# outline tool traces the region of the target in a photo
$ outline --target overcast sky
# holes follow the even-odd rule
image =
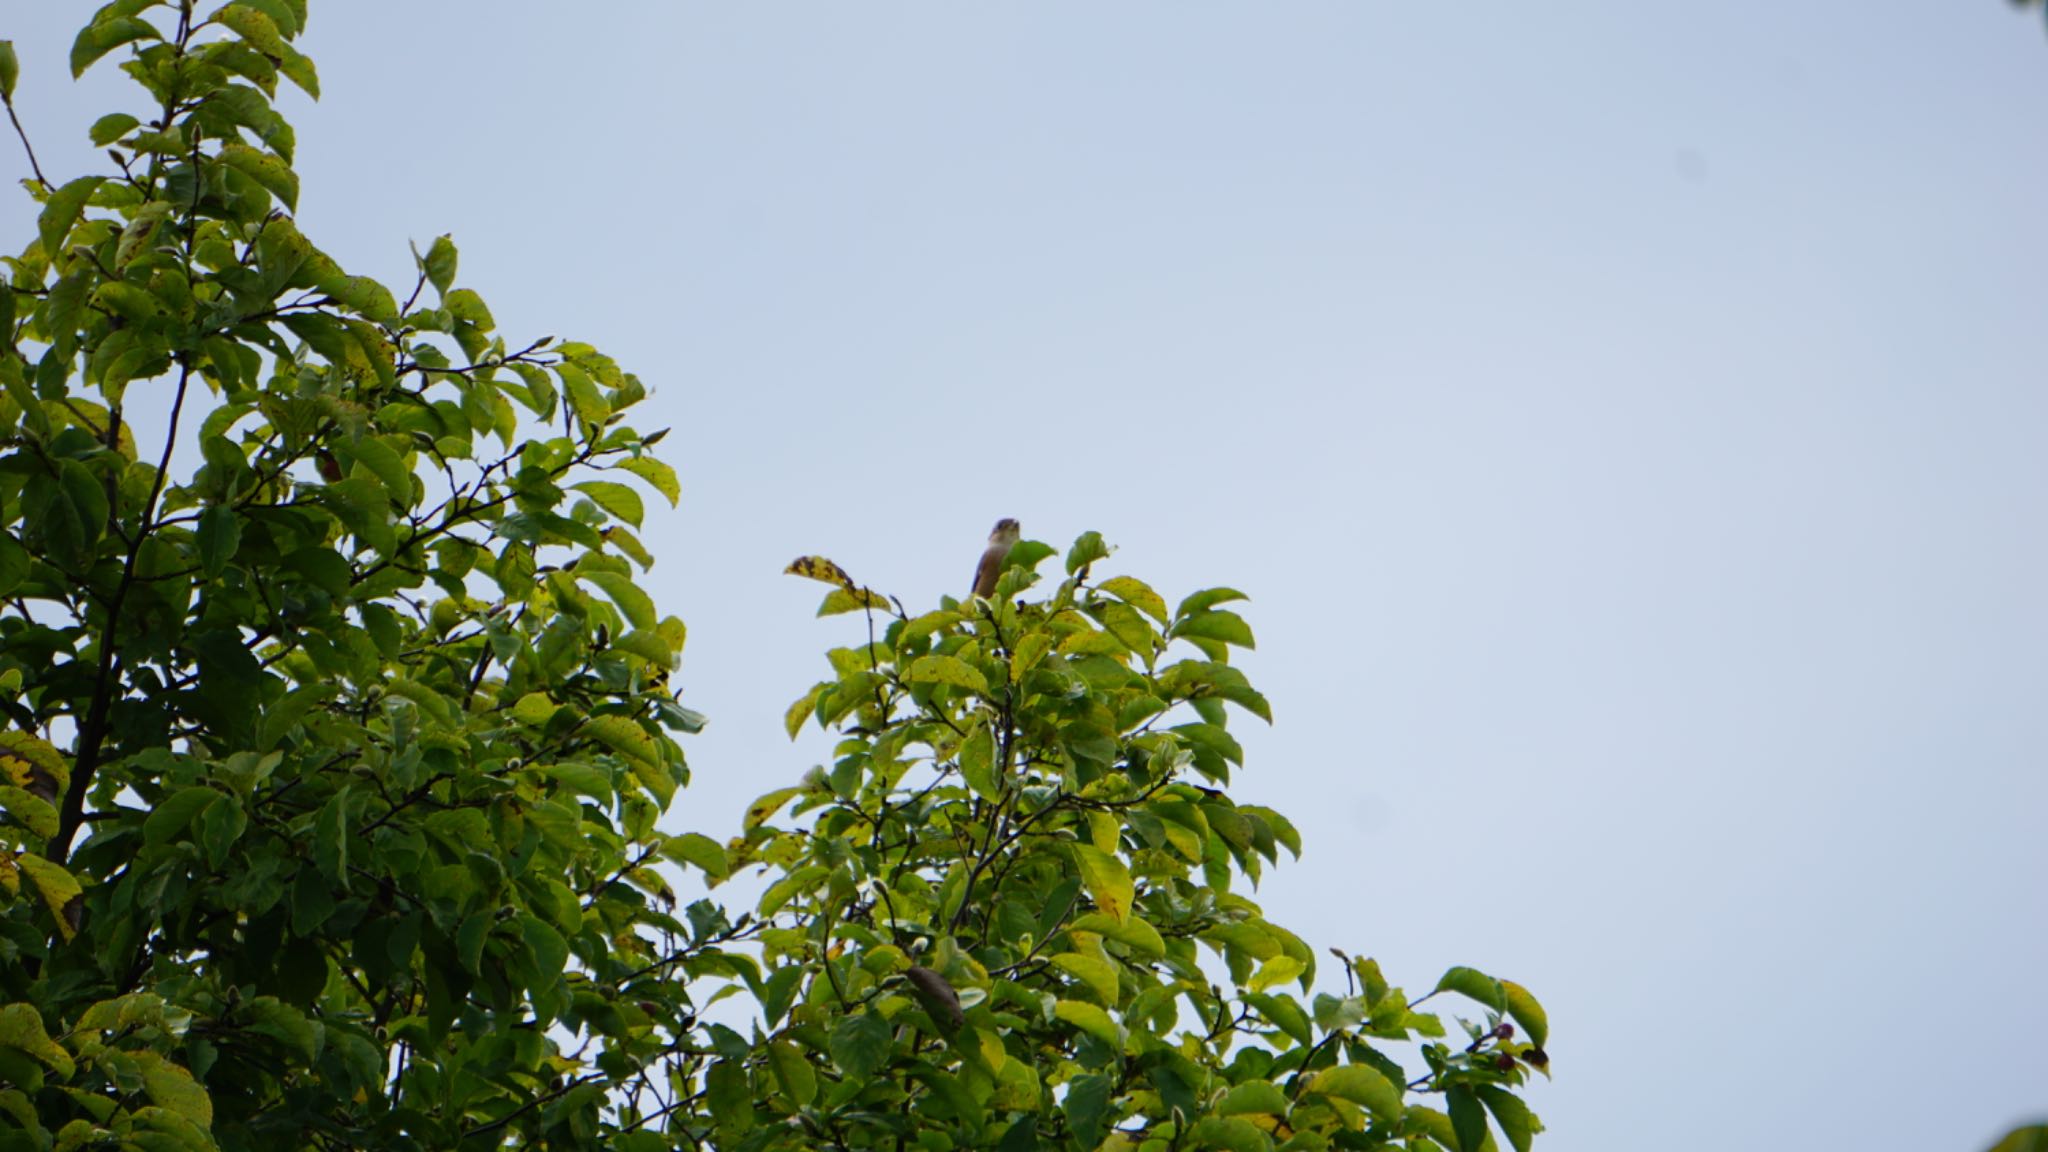
[[[1263,885],[1267,913],[1314,943],[1372,955],[1412,990],[1460,962],[1527,984],[1550,1009],[1555,1080],[1530,1091],[1558,1152],[1786,1148],[1979,1149],[2010,1122],[2048,1113],[2048,701],[2048,324],[2048,34],[2000,0],[1450,3],[477,4],[315,0],[305,48],[320,64],[324,102],[294,101],[305,230],[353,270],[410,282],[407,242],[449,232],[509,339],[549,334],[595,342],[645,378],[685,499],[650,523],[657,601],[690,622],[685,701],[713,716],[673,824],[729,835],[752,796],[800,775],[824,746],[784,740],[778,720],[850,625],[811,620],[819,587],[777,575],[793,555],[819,551],[915,606],[964,589],[989,523],[1005,514],[1059,547],[1091,527],[1122,547],[1111,564],[1177,596],[1214,583],[1245,589],[1261,647],[1245,662],[1279,723],[1244,729],[1250,760],[1237,794],[1292,815],[1308,852]],[[17,104],[53,179],[88,171],[87,123],[136,101],[111,63],[74,85],[62,60],[94,4],[38,0],[0,13],[25,65]],[[18,193],[0,205],[8,250],[28,242],[34,207]],[[9,141],[0,176],[26,173]]]

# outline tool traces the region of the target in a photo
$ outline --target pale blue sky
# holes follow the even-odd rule
[[[691,624],[686,701],[712,715],[676,820],[725,834],[752,795],[800,774],[822,748],[783,740],[778,721],[848,626],[810,620],[817,588],[776,574],[798,552],[821,552],[914,604],[962,590],[990,521],[1007,514],[1056,545],[1096,528],[1170,598],[1212,583],[1244,588],[1262,645],[1246,666],[1275,703],[1276,728],[1249,729],[1241,793],[1294,816],[1308,853],[1263,886],[1267,912],[1314,942],[1372,954],[1411,987],[1460,962],[1528,984],[1549,1006],[1557,1080],[1530,1092],[1559,1152],[1741,1148],[1980,1149],[2007,1123],[2047,1113],[2048,951],[2048,397],[2041,285],[2048,249],[2048,35],[1999,0],[1495,4],[1292,3],[593,5],[314,2],[309,40],[327,95],[295,106],[306,230],[354,270],[409,279],[405,240],[455,232],[464,274],[510,333],[591,340],[644,376],[686,495],[657,525],[656,596]],[[25,62],[19,105],[53,178],[94,162],[83,127],[127,98],[111,66],[74,86],[60,61],[94,4],[44,1],[0,13]],[[18,194],[0,206],[11,247],[26,240],[33,208]]]

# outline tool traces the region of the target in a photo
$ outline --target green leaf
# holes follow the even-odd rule
[[[247,1002],[248,1030],[278,1041],[307,1063],[317,1060],[324,1045],[323,1030],[298,1009],[272,996],[259,996]]]
[[[554,781],[569,791],[608,803],[616,795],[611,776],[604,770],[593,765],[571,762],[537,766],[534,770],[545,778]]]
[[[1097,560],[1107,558],[1111,551],[1099,533],[1091,530],[1078,537],[1068,552],[1065,563],[1067,574],[1072,575]]]
[[[397,302],[389,289],[373,278],[340,274],[338,268],[334,274],[321,277],[316,286],[340,304],[375,323],[393,323],[398,319]],[[352,367],[372,367],[376,358],[370,355],[369,346],[358,340],[351,340],[352,347],[342,347],[340,361]],[[324,348],[321,353],[335,359]],[[356,330],[344,328],[351,333]]]
[[[994,742],[990,728],[985,724],[978,724],[963,742],[958,753],[958,762],[962,778],[975,793],[987,799],[994,800],[1000,798],[1001,790],[993,772]]]
[[[199,838],[210,864],[217,868],[226,862],[228,853],[247,827],[247,816],[239,799],[232,795],[218,792],[214,799],[196,818],[200,829]]]
[[[444,298],[450,290],[456,275],[459,255],[450,235],[443,234],[434,240],[422,261],[422,267],[429,281]]]
[[[341,883],[348,866],[348,813],[349,787],[343,786],[322,806],[313,823],[313,858],[316,865],[330,883]]]
[[[640,724],[626,717],[614,715],[590,717],[582,726],[582,732],[624,757],[634,776],[662,807],[666,808],[677,786],[675,780],[661,763],[659,746]]]
[[[339,693],[338,686],[326,683],[317,683],[293,689],[266,709],[257,740],[258,750],[265,751],[275,748],[304,716],[315,707]]]
[[[1529,1042],[1540,1048],[1546,1045],[1548,1032],[1547,1015],[1541,1005],[1527,989],[1516,983],[1504,979],[1497,981],[1505,997],[1507,1014],[1521,1026]]]
[[[1314,1001],[1314,1016],[1316,1025],[1326,1031],[1334,1031],[1359,1025],[1367,1019],[1368,1009],[1363,996],[1338,997],[1319,994]]]
[[[1175,613],[1176,617],[1183,618],[1209,610],[1218,604],[1249,599],[1244,593],[1225,587],[1219,587],[1198,591],[1191,594],[1182,601]]]
[[[89,176],[72,180],[53,192],[38,217],[38,231],[45,254],[54,264],[61,255],[64,241],[81,218],[88,200],[104,181],[105,177]]]
[[[641,526],[644,515],[644,506],[638,493],[626,485],[600,480],[592,480],[571,484],[571,488],[585,493],[601,508],[615,517],[637,528]]]
[[[75,40],[70,53],[70,69],[75,80],[94,62],[118,46],[145,38],[161,39],[161,33],[146,21],[132,17],[116,17],[111,19],[97,19],[81,31]]]
[[[1400,1089],[1384,1075],[1375,1069],[1364,1064],[1351,1064],[1321,1070],[1308,1082],[1309,1091],[1343,1099],[1364,1107],[1375,1116],[1390,1123],[1399,1121],[1403,1115]]]
[[[1071,1129],[1079,1138],[1081,1148],[1094,1148],[1100,1143],[1105,1120],[1108,1114],[1113,1085],[1109,1077],[1101,1075],[1082,1075],[1069,1081],[1065,1098],[1061,1105]]]
[[[302,868],[294,882],[290,901],[293,934],[302,937],[312,937],[332,914],[336,903],[333,891],[316,868]]]
[[[442,305],[458,319],[474,325],[485,333],[495,329],[494,319],[481,297],[471,289],[456,289],[446,294]]]
[[[714,1118],[720,1126],[739,1133],[752,1128],[755,1118],[751,1086],[743,1063],[733,1059],[721,1059],[711,1064],[705,1075],[707,1100]]]
[[[1113,1049],[1121,1051],[1124,1043],[1123,1029],[1101,1007],[1081,1001],[1057,1000],[1054,1007],[1054,1014],[1057,1019],[1068,1023],[1101,1041]]]
[[[776,1040],[769,1045],[769,1063],[787,1096],[800,1107],[807,1107],[816,1098],[817,1084],[815,1072],[797,1047],[787,1040]]]
[[[893,1044],[893,1032],[887,1021],[871,1013],[864,1012],[843,1017],[833,1027],[827,1040],[827,1049],[833,1061],[845,1076],[855,1081],[865,1081],[887,1065]]]
[[[1498,1012],[1505,1012],[1508,1007],[1507,996],[1500,982],[1469,967],[1455,966],[1446,971],[1435,988],[1434,992],[1455,991]]]
[[[1282,994],[1254,993],[1245,996],[1244,1000],[1257,1009],[1271,1023],[1289,1037],[1305,1047],[1313,1043],[1313,1038],[1308,1014],[1292,997]]]
[[[1454,1085],[1447,1090],[1446,1097],[1450,1119],[1461,1152],[1479,1152],[1487,1137],[1487,1121],[1485,1112],[1470,1087],[1462,1085]]]
[[[219,155],[220,161],[245,174],[274,196],[289,210],[295,211],[299,190],[298,176],[283,159],[269,152],[238,143],[227,143],[222,146]]]
[[[75,1066],[70,1055],[47,1035],[41,1017],[33,1006],[25,1003],[12,1003],[0,1008],[0,1045],[26,1052],[67,1080],[75,1073]]]
[[[221,793],[212,788],[204,786],[192,786],[175,793],[157,804],[143,823],[144,844],[153,847],[160,846],[174,839]]]
[[[30,555],[12,533],[0,531],[0,596],[10,595],[20,586],[30,573],[32,562]]]
[[[316,68],[311,59],[287,46],[284,52],[279,54],[278,69],[311,98],[318,101],[320,92]]]
[[[956,657],[947,655],[929,655],[919,657],[912,662],[904,677],[910,683],[939,683],[955,686],[985,695],[988,691],[988,684],[981,672]]]
[[[1489,1085],[1474,1086],[1474,1091],[1492,1114],[1496,1123],[1517,1152],[1529,1152],[1535,1134],[1544,1129],[1523,1100],[1500,1088]]]
[[[1260,1114],[1284,1117],[1288,1111],[1287,1098],[1275,1084],[1265,1080],[1254,1079],[1243,1082],[1230,1089],[1216,1104],[1216,1114],[1224,1116]]]
[[[668,837],[664,842],[664,854],[673,859],[694,865],[716,880],[723,880],[730,875],[730,865],[724,848],[714,840],[700,833],[686,833]]]
[[[1069,845],[1075,857],[1083,883],[1097,907],[1120,924],[1129,920],[1135,890],[1133,879],[1121,859],[1094,846],[1077,842]]]
[[[647,483],[675,508],[679,500],[680,488],[675,470],[665,463],[652,457],[642,456],[627,459],[619,462],[616,467],[633,475]]]
[[[618,573],[579,569],[576,574],[582,581],[595,585],[615,604],[634,628],[651,629],[659,623],[653,599],[628,576]]]
[[[773,915],[797,897],[811,894],[832,871],[827,867],[813,864],[802,867],[788,873],[765,890],[757,903],[757,915],[764,919]]]
[[[1218,609],[1183,617],[1174,628],[1174,635],[1180,637],[1196,637],[1215,640],[1249,649],[1256,647],[1253,634],[1247,623],[1235,613]]]
[[[12,40],[0,40],[0,100],[11,100],[18,80],[19,72],[18,60]]]
[[[219,576],[238,550],[241,536],[241,518],[233,507],[222,504],[208,506],[201,514],[195,529],[201,567],[210,578]]]
[[[180,1115],[202,1128],[210,1127],[213,1117],[213,1107],[209,1096],[186,1069],[167,1060],[156,1052],[143,1050],[128,1053],[140,1069],[144,1090],[154,1103]]]
[[[123,113],[114,113],[99,118],[89,129],[89,137],[95,145],[103,147],[116,142],[141,123],[136,117]]]
[[[582,423],[602,428],[610,421],[611,407],[600,389],[582,369],[572,364],[564,362],[553,365],[552,369],[560,380],[571,409]]]

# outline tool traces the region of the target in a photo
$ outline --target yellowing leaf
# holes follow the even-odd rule
[[[888,600],[883,596],[866,588],[856,589],[836,588],[827,594],[816,613],[817,617],[823,617],[868,609],[888,610]]]
[[[804,792],[803,787],[785,787],[763,795],[751,804],[745,814],[743,821],[743,829],[750,831],[766,822],[770,818],[786,803]]]
[[[1270,988],[1294,979],[1302,975],[1305,966],[1298,960],[1287,956],[1278,956],[1265,962],[1257,972],[1253,974],[1247,984],[1248,989],[1255,992],[1263,992]]]
[[[672,508],[679,502],[680,488],[674,468],[665,463],[652,457],[636,457],[619,462],[616,467],[633,475],[647,483],[666,499]]]
[[[53,806],[27,790],[9,785],[0,785],[0,809],[26,826],[33,836],[45,840],[55,835],[59,827],[59,815]]]
[[[558,706],[544,693],[534,692],[523,695],[507,712],[513,719],[526,726],[540,726],[555,714]]]
[[[828,682],[821,682],[813,687],[807,694],[792,703],[785,713],[784,720],[785,729],[790,739],[794,740],[800,732],[805,721],[814,714],[818,700],[832,685]]]
[[[1143,917],[1133,917],[1121,922],[1104,913],[1089,913],[1075,918],[1069,925],[1070,930],[1081,932],[1093,932],[1125,945],[1152,959],[1162,958],[1166,952],[1163,938]]]
[[[785,568],[784,573],[836,585],[851,591],[857,587],[851,576],[831,560],[821,556],[802,556],[793,561]]]
[[[140,1068],[145,1091],[153,1102],[186,1118],[203,1128],[210,1127],[213,1117],[213,1107],[207,1091],[195,1081],[189,1071],[152,1051],[142,1050],[128,1053]]]
[[[942,655],[926,655],[913,660],[904,678],[913,683],[943,683],[983,694],[988,693],[988,684],[981,672],[957,657]]]
[[[1010,661],[1011,668],[1010,677],[1012,682],[1021,682],[1025,674],[1038,664],[1052,647],[1051,637],[1043,632],[1031,632],[1018,641]]]
[[[68,911],[73,901],[82,900],[82,890],[77,881],[61,866],[35,854],[23,853],[16,858],[16,862],[23,874],[27,876],[56,920],[59,933],[67,942],[74,937],[76,929]]]
[[[26,1052],[67,1079],[76,1071],[70,1054],[48,1037],[39,1014],[33,1006],[25,1003],[13,1003],[0,1008],[0,1044]]]
[[[1098,908],[1120,924],[1126,922],[1129,918],[1135,891],[1132,877],[1120,858],[1091,845],[1075,843],[1070,845],[1081,873],[1082,882]]]
[[[1521,1026],[1529,1042],[1541,1049],[1547,1042],[1547,1015],[1541,1005],[1527,989],[1516,983],[1503,979],[1498,982],[1505,995],[1507,1014]]]
[[[639,724],[626,717],[613,715],[591,717],[584,723],[582,731],[607,747],[632,761],[653,765],[659,763],[659,752],[653,740]]]
[[[640,527],[644,516],[644,506],[639,493],[626,485],[600,480],[590,480],[569,485],[572,489],[583,492],[602,509],[636,528]]]
[[[1144,582],[1128,576],[1119,576],[1103,581],[1097,586],[1100,590],[1115,596],[1146,614],[1163,625],[1169,622],[1168,610],[1162,598]]]
[[[1081,981],[1097,1001],[1107,1007],[1115,1007],[1119,1002],[1117,970],[1112,963],[1099,957],[1075,953],[1061,953],[1050,958],[1053,966]]]
[[[1009,1060],[1007,1052],[1000,1036],[992,1032],[984,1031],[976,1031],[975,1036],[977,1050],[990,1071],[1000,1076]]]

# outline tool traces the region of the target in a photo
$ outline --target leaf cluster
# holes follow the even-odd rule
[[[298,228],[292,129],[272,104],[281,80],[318,96],[315,67],[295,46],[308,18],[304,0],[239,0],[204,15],[193,4],[121,0],[101,8],[72,49],[74,73],[118,49],[149,105],[91,126],[113,169],[58,184],[29,180],[38,229],[0,281],[0,958],[0,1147],[429,1147],[597,1138],[611,1093],[688,1038],[687,988],[658,974],[681,934],[654,824],[688,774],[676,737],[701,724],[668,687],[686,632],[641,590],[643,489],[675,501],[677,477],[627,419],[645,387],[593,346],[547,340],[508,345],[444,236],[427,245],[400,291],[343,268]],[[12,110],[13,54],[0,78]]]
[[[1546,1062],[1544,1012],[1520,986],[1459,967],[1438,984],[1485,1009],[1461,1046],[1365,959],[1343,957],[1346,995],[1312,995],[1318,956],[1298,935],[1267,919],[1244,889],[1301,842],[1293,824],[1270,808],[1234,802],[1225,791],[1244,754],[1228,726],[1235,715],[1271,720],[1268,703],[1230,658],[1255,640],[1227,587],[1198,591],[1173,606],[1135,576],[1090,577],[1110,549],[1090,532],[1066,553],[1064,578],[1040,599],[1029,596],[1052,549],[1031,540],[1014,546],[992,596],[913,615],[820,556],[799,559],[790,571],[831,585],[820,614],[864,613],[869,639],[829,654],[834,673],[789,708],[791,735],[812,721],[839,735],[832,763],[756,801],[726,853],[730,867],[764,865],[774,878],[751,913],[761,952],[735,966],[762,1006],[754,1036],[729,1033],[706,1083],[714,1144],[744,1150],[808,1147],[1228,1148],[1492,1147],[1488,1118],[1520,1150],[1541,1126],[1511,1089]],[[1419,1039],[1421,1068],[1404,1070],[1387,1046]]]
[[[1230,588],[1168,602],[1137,577],[1092,578],[1110,549],[1090,532],[1066,554],[1064,577],[1037,598],[1047,545],[1015,545],[993,595],[914,615],[820,557],[791,568],[830,585],[821,613],[862,613],[868,632],[787,715],[835,734],[833,762],[755,802],[730,840],[656,827],[690,775],[678,740],[702,726],[672,686],[687,632],[644,591],[646,494],[677,502],[678,477],[628,419],[647,389],[596,347],[551,339],[507,341],[445,235],[427,245],[397,288],[343,267],[298,228],[293,130],[274,106],[281,82],[318,97],[304,0],[114,0],[77,37],[74,74],[114,54],[148,99],[90,127],[112,168],[64,182],[29,179],[38,226],[0,281],[0,1149],[813,1148],[1310,1149],[1526,1147],[1540,1125],[1513,1090],[1546,1065],[1543,1009],[1518,985],[1456,967],[1436,987],[1478,1005],[1461,1041],[1365,960],[1339,954],[1344,994],[1315,993],[1319,956],[1248,894],[1300,837],[1284,815],[1227,794],[1245,756],[1229,725],[1271,708],[1232,658],[1255,640]],[[686,871],[714,888],[743,868],[771,878],[750,909],[677,897]],[[17,61],[0,49],[0,95],[12,117]]]

